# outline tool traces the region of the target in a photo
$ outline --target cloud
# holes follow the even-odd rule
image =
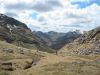
[[[50,6],[59,6],[57,7],[61,6],[62,6],[62,5],[59,0],[47,0],[46,3],[47,4]]]
[[[36,4],[33,6],[33,8],[34,10],[40,12],[46,12],[52,10],[52,7],[48,6],[48,4],[40,3],[40,2]]]
[[[44,1],[40,1],[40,0],[14,0],[12,1],[12,0],[9,0],[9,1],[8,0],[2,1],[2,3],[5,3],[4,5],[5,5],[6,10],[19,10],[20,11],[20,10],[34,10],[38,12],[46,12],[54,9],[55,7],[59,7],[62,6],[61,3],[59,2],[59,0],[44,0]],[[6,2],[6,3],[5,3]]]
[[[37,3],[33,5],[33,9],[39,12],[47,12],[52,10],[56,7],[58,7],[62,6],[59,1],[60,0],[44,0],[44,2],[40,1],[42,2],[37,2]]]
[[[100,0],[0,0],[0,13],[3,13],[9,16],[14,17],[14,18],[23,22],[27,24],[27,26],[33,30],[42,31],[54,31],[65,32],[77,29],[79,29],[83,31],[85,30],[89,30],[98,26],[100,26],[100,22],[99,24],[100,18]]]
[[[15,13],[10,12],[6,12],[5,15],[10,16],[17,17],[17,14]]]
[[[23,10],[30,9],[28,10],[32,9],[32,8],[31,4],[28,8],[28,4],[23,3],[25,4],[21,3],[17,3],[15,4],[8,4],[4,7],[7,9],[12,10],[18,9],[16,10]]]

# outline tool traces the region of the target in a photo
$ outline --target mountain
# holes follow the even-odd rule
[[[46,32],[36,31],[38,32],[35,31],[32,33],[41,39],[42,42],[43,40],[43,44],[44,43],[51,48],[54,49],[58,50],[59,49],[63,47],[64,45],[73,41],[81,35],[82,34],[78,31],[69,32],[65,33],[55,32],[54,31]]]
[[[49,48],[49,47],[45,45],[44,41],[39,37],[34,34],[26,25],[18,21],[13,18],[0,14],[0,75],[100,75],[100,27],[97,28],[85,33],[73,42],[66,45],[60,50],[59,50],[57,55],[54,53],[50,53],[53,52],[55,51]],[[45,37],[51,40],[52,39],[53,41],[57,40],[57,37],[61,35],[62,38],[62,36],[66,39],[62,41],[65,41],[71,38],[75,38],[77,31],[74,32],[76,33],[72,32],[68,33],[71,35],[66,34],[62,34],[50,32],[49,34],[53,37],[51,39],[46,35],[49,33],[43,33],[39,32],[39,36],[40,34],[44,39],[44,34],[45,36]],[[69,43],[72,39],[68,41]],[[38,52],[37,50],[42,50]],[[44,51],[48,51],[49,52],[44,52]],[[55,36],[53,35],[58,34]],[[75,36],[72,36],[73,35]]]
[[[31,30],[23,23],[13,18],[7,16],[3,14],[0,14],[0,40],[5,41],[9,43],[16,44],[14,45],[21,46],[27,48],[31,48],[35,49],[33,48],[37,49],[38,47],[38,50],[47,51],[52,51],[52,49],[51,49],[44,44],[43,44],[39,38],[34,35],[33,34]]]
[[[100,27],[98,27],[94,29],[84,33],[83,35],[73,42],[69,44],[64,46],[61,50],[62,55],[64,52],[64,54],[75,55],[73,54],[78,55],[85,55],[98,54],[99,56],[100,52]]]
[[[58,38],[57,39],[55,42],[57,42],[53,44],[52,47],[52,48],[56,49],[60,49],[61,48],[66,44],[73,42],[73,41],[81,36],[81,33],[76,31],[72,31],[74,32],[69,32],[65,34],[65,35]]]

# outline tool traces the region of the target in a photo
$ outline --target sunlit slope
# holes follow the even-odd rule
[[[18,69],[21,70],[21,69],[24,70],[32,67],[33,64],[37,64],[37,63],[40,59],[42,56],[42,55],[38,53],[37,55],[36,50],[33,50],[20,47],[7,43],[3,41],[0,41],[0,75],[4,75],[3,74],[5,75],[6,72],[8,75],[8,72],[13,71]]]

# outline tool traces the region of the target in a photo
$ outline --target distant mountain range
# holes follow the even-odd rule
[[[43,44],[44,43],[51,48],[54,49],[58,50],[59,49],[63,47],[64,45],[74,41],[76,39],[81,36],[81,34],[78,30],[76,31],[64,33],[56,32],[53,31],[47,32],[36,31],[38,32],[35,31],[32,33],[41,39],[42,42],[43,40]]]

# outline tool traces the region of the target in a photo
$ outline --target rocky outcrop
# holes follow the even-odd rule
[[[34,60],[30,59],[13,59],[15,60],[4,61],[0,61],[0,69],[7,71],[11,71],[19,69],[24,69],[22,70],[28,69],[32,67],[34,63],[36,64]],[[23,60],[23,61],[22,62],[22,60]]]
[[[77,42],[81,43],[82,45],[82,43],[95,42],[100,41],[100,27],[98,27],[90,31],[85,33],[78,39],[77,38]]]
[[[12,63],[13,62],[7,62],[3,61],[1,62],[0,63],[0,69],[9,71],[13,71],[14,69]]]
[[[69,44],[62,48],[62,52],[61,52],[63,55],[64,51],[66,55],[100,55],[100,27],[98,27],[94,29],[85,33],[80,37],[72,43]]]

